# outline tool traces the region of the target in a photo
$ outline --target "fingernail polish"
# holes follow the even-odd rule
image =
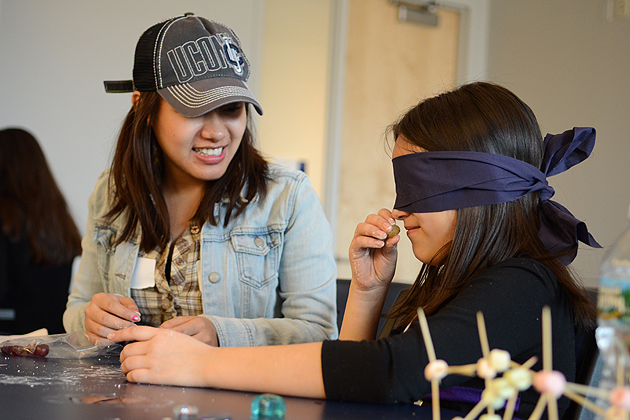
[[[140,316],[138,315],[133,315],[132,317],[132,321],[135,322],[139,322],[140,320]]]

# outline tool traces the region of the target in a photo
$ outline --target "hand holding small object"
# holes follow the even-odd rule
[[[92,298],[85,310],[85,325],[86,333],[90,342],[99,345],[108,345],[113,343],[106,339],[107,335],[114,331],[133,326],[140,321],[141,317],[139,310],[133,299],[118,295],[107,293],[97,293]]]
[[[352,277],[356,282],[356,286],[363,290],[368,291],[383,285],[389,285],[393,277],[397,259],[397,244],[400,239],[396,232],[401,230],[396,225],[391,212],[386,209],[381,209],[378,214],[369,215],[364,222],[359,224],[355,230],[354,236],[349,249],[349,256],[352,272]]]

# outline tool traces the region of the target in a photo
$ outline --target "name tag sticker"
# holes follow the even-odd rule
[[[147,258],[138,258],[136,264],[132,277],[130,287],[134,289],[142,289],[151,287],[155,286],[155,274],[156,260]]]

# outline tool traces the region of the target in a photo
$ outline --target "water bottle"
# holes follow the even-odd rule
[[[596,339],[603,363],[601,380],[599,384],[600,388],[612,389],[621,386],[628,385],[628,370],[630,366],[630,357],[629,353],[630,345],[630,228],[628,228],[616,241],[605,254],[600,269],[600,275],[598,295],[598,327],[596,331]],[[628,216],[630,219],[630,207]]]

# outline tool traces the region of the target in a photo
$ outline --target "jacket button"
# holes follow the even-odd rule
[[[259,248],[263,248],[265,246],[265,242],[262,238],[258,237],[256,237],[254,241],[255,245]]]
[[[216,272],[213,272],[209,274],[208,278],[211,283],[215,283],[219,282],[221,278],[220,274]]]

